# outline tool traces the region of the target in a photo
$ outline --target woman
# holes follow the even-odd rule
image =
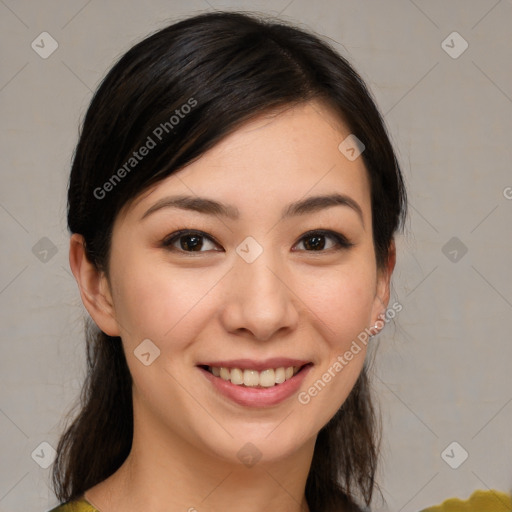
[[[68,225],[71,233],[70,264],[92,322],[87,329],[88,370],[79,413],[60,440],[53,474],[56,496],[63,503],[52,512],[211,510],[353,511],[370,504],[374,491],[380,434],[370,394],[366,357],[368,343],[402,307],[397,303],[389,306],[390,282],[395,263],[394,235],[402,227],[406,212],[406,195],[400,169],[378,110],[364,84],[353,68],[318,37],[295,28],[242,14],[217,12],[193,17],[161,30],[130,49],[107,75],[90,104],[75,154],[68,192]],[[430,510],[511,510],[509,496],[492,491],[475,493],[468,501],[450,500]]]
[[[53,510],[147,511],[212,510],[353,511],[371,503],[380,440],[365,360],[368,344],[402,306],[390,303],[390,279],[395,265],[394,237],[405,217],[406,195],[400,169],[379,113],[365,85],[348,62],[317,37],[292,27],[242,14],[217,12],[189,18],[157,32],[130,49],[106,76],[90,104],[74,157],[69,186],[70,265],[92,321],[87,331],[88,372],[79,413],[60,440],[53,476],[56,495],[64,505]]]

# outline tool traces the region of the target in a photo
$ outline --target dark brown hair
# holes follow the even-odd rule
[[[240,12],[214,12],[188,18],[160,30],[138,43],[119,59],[100,84],[87,111],[73,159],[68,192],[68,225],[70,232],[84,235],[87,258],[108,275],[109,251],[113,223],[119,212],[144,191],[199,157],[243,123],[259,114],[317,99],[325,102],[366,147],[362,154],[371,184],[372,218],[376,259],[379,269],[385,266],[395,232],[403,225],[406,209],[406,194],[399,166],[383,121],[364,82],[347,61],[316,35],[277,20]],[[87,375],[78,405],[78,414],[61,437],[53,470],[53,483],[56,495],[61,502],[72,500],[116,471],[130,453],[133,432],[132,382],[120,338],[107,336],[88,319],[87,339]],[[380,438],[380,430],[371,397],[366,364],[347,400],[318,435],[306,487],[306,497],[311,511],[360,510],[357,503],[370,503],[374,489]],[[158,144],[130,168],[125,164],[150,137]]]

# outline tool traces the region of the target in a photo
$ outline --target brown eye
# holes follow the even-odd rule
[[[163,246],[171,250],[186,252],[207,252],[211,250],[219,251],[214,248],[218,244],[216,244],[211,237],[202,232],[187,230],[182,230],[169,235],[162,243]],[[207,247],[210,243],[211,248]]]
[[[339,250],[349,248],[355,244],[349,242],[346,237],[339,233],[323,230],[318,230],[314,231],[311,231],[302,236],[298,244],[302,243],[306,251],[311,252],[324,252],[331,249]],[[326,240],[331,240],[331,242],[326,242]]]

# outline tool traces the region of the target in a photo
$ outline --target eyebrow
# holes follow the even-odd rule
[[[148,209],[143,215],[140,220],[142,220],[155,212],[164,208],[176,208],[198,212],[203,214],[224,216],[232,220],[237,220],[241,216],[238,208],[218,202],[212,199],[195,196],[180,195],[165,197],[159,200]],[[352,198],[343,194],[335,193],[327,195],[313,196],[292,203],[283,209],[281,216],[281,220],[294,216],[303,215],[319,211],[326,208],[334,206],[345,206],[350,208],[356,212],[364,226],[363,212],[359,204]]]

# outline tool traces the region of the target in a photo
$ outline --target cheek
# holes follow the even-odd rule
[[[128,339],[130,344],[137,344],[148,337],[163,348],[172,340],[172,349],[179,347],[181,338],[185,342],[197,325],[197,316],[211,300],[210,292],[222,277],[223,273],[217,271],[197,269],[177,269],[165,264],[153,261],[151,264],[143,263],[142,258],[133,257],[125,260],[123,266],[118,267],[115,278],[117,285],[114,298],[116,315],[123,331],[123,338]]]
[[[330,341],[330,345],[340,349],[348,342],[355,338],[361,331],[370,326],[371,316],[375,293],[375,273],[370,266],[366,268],[348,268],[311,276],[304,284],[303,300],[322,322],[326,333],[326,338]],[[306,290],[312,290],[308,294]]]
[[[326,424],[346,400],[360,375],[365,361],[369,336],[365,329],[369,328],[374,296],[374,275],[369,267],[365,269],[352,269],[337,273],[336,279],[331,274],[330,279],[317,276],[314,294],[310,294],[304,300],[312,312],[311,318],[318,318],[317,331],[322,333],[322,341],[315,340],[315,352],[318,364],[307,380],[305,387],[298,396],[302,420],[307,429],[313,431]]]

